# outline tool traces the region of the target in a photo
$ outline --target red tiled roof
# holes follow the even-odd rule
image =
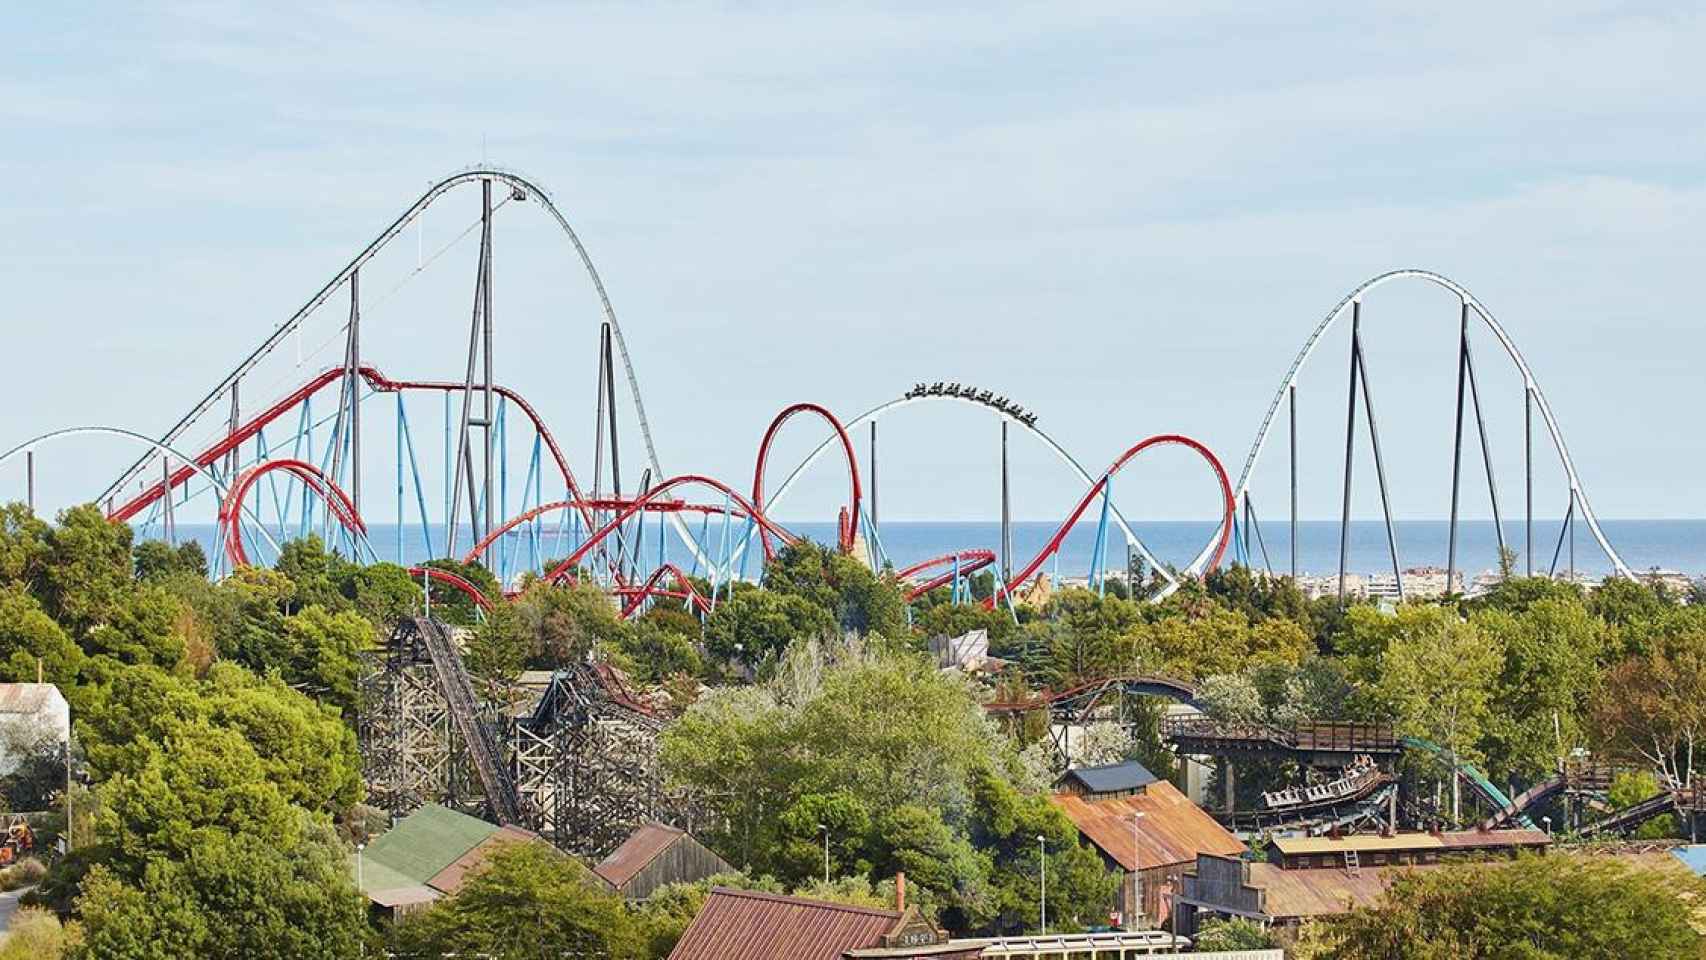
[[[1116,798],[1096,799],[1058,793],[1051,799],[1072,820],[1084,837],[1128,871],[1138,861],[1142,870],[1194,862],[1199,852],[1234,857],[1245,852],[1245,846],[1168,782],[1162,780],[1148,785],[1141,793]],[[1139,811],[1143,814],[1134,835],[1132,816]]]
[[[771,894],[717,887],[712,891],[670,955],[669,960],[840,960],[845,951],[877,945],[901,917],[899,913]]]
[[[684,831],[653,821],[638,828],[617,848],[594,868],[594,872],[614,887],[620,889],[672,844],[686,836]]]

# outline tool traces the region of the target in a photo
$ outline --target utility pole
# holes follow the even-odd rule
[[[1140,850],[1141,846],[1140,823],[1145,814],[1139,810],[1131,815],[1133,834],[1133,891],[1130,915],[1127,919],[1128,929],[1135,930],[1142,929],[1140,918],[1146,917],[1146,913],[1142,887],[1141,864]]]
[[[1040,884],[1039,891],[1039,922],[1041,935],[1047,936],[1046,899],[1046,838],[1042,835],[1038,835],[1039,851]]]
[[[828,826],[820,823],[818,826],[823,835],[824,855],[824,882],[826,889],[830,883],[830,834]]]

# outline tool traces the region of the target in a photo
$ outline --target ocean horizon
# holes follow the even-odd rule
[[[1600,526],[1625,563],[1638,573],[1658,568],[1692,574],[1706,573],[1706,519],[1602,520]],[[999,521],[882,521],[876,535],[883,556],[897,567],[974,547],[999,551]],[[1182,567],[1199,552],[1218,527],[1214,521],[1134,521],[1130,525],[1158,561]],[[1447,520],[1397,520],[1393,525],[1404,569],[1446,565],[1449,528]],[[369,524],[368,540],[379,560],[413,564],[443,553],[443,526],[431,531],[431,553],[418,525]],[[1307,520],[1298,522],[1297,569],[1302,576],[1336,573],[1339,565],[1339,521]],[[1353,520],[1350,525],[1347,568],[1354,573],[1387,573],[1392,570],[1385,527],[1381,520]],[[1497,540],[1491,520],[1464,520],[1459,523],[1457,566],[1467,577],[1498,568]],[[1250,547],[1250,566],[1285,574],[1291,571],[1291,541],[1288,521],[1263,521]],[[1098,524],[1090,521],[1077,523],[1063,542],[1058,563],[1052,560],[1043,568],[1064,576],[1084,576],[1090,569]],[[1571,568],[1571,540],[1560,541],[1560,519],[1535,519],[1533,571],[1541,575],[1555,568],[1561,573]],[[1039,551],[1058,528],[1057,522],[1014,521],[1012,567],[1019,568]],[[1574,534],[1574,568],[1580,575],[1603,576],[1614,568],[1584,523],[1578,520]],[[538,549],[543,557],[561,557],[576,541],[574,534],[553,524],[543,524]],[[525,568],[532,546],[524,530],[516,530],[503,542],[511,572]],[[831,522],[811,521],[784,524],[791,532],[823,542],[834,542],[837,527]],[[1506,545],[1517,552],[1517,570],[1525,570],[1525,531],[1521,520],[1503,523]],[[213,524],[179,525],[178,540],[198,540],[211,555],[216,540]],[[1113,570],[1123,569],[1121,533],[1110,525],[1107,565]],[[647,521],[642,558],[648,566],[657,560],[656,522]],[[686,568],[692,565],[689,552],[672,535],[664,556]],[[713,521],[703,528],[712,553],[720,553],[720,523]],[[458,552],[465,551],[470,541],[466,534],[459,538]],[[147,529],[149,537],[160,538],[158,525]],[[742,530],[737,522],[731,535],[738,541]],[[1224,563],[1235,559],[1229,546]]]

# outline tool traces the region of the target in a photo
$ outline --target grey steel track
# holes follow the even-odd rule
[[[596,291],[605,321],[609,324],[625,370],[650,465],[657,476],[665,476],[658,459],[631,358],[609,297],[586,249],[568,221],[542,187],[512,171],[484,165],[457,172],[433,185],[289,318],[276,329],[158,441],[162,447],[173,445],[203,416],[326,301],[440,197],[457,187],[487,181],[501,182],[535,200],[551,215],[574,249]],[[138,476],[154,456],[152,452],[141,457],[100,495],[103,502]]]
[[[1347,309],[1375,288],[1400,279],[1419,279],[1452,292],[1477,316],[1493,334],[1517,368],[1545,424],[1561,463],[1572,495],[1579,501],[1581,515],[1618,575],[1634,579],[1634,574],[1617,553],[1603,532],[1591,507],[1557,421],[1531,369],[1513,340],[1485,305],[1460,284],[1436,272],[1412,268],[1391,271],[1369,279],[1348,293],[1319,323],[1308,337],[1283,378],[1265,414],[1235,486],[1234,495],[1239,498],[1246,492],[1281,403],[1285,400],[1289,388],[1296,384],[1302,369],[1329,329],[1347,313]]]

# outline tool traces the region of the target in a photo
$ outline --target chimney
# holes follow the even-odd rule
[[[897,912],[904,913],[906,909],[906,876],[904,872],[897,872],[895,880],[895,886],[896,908]]]

